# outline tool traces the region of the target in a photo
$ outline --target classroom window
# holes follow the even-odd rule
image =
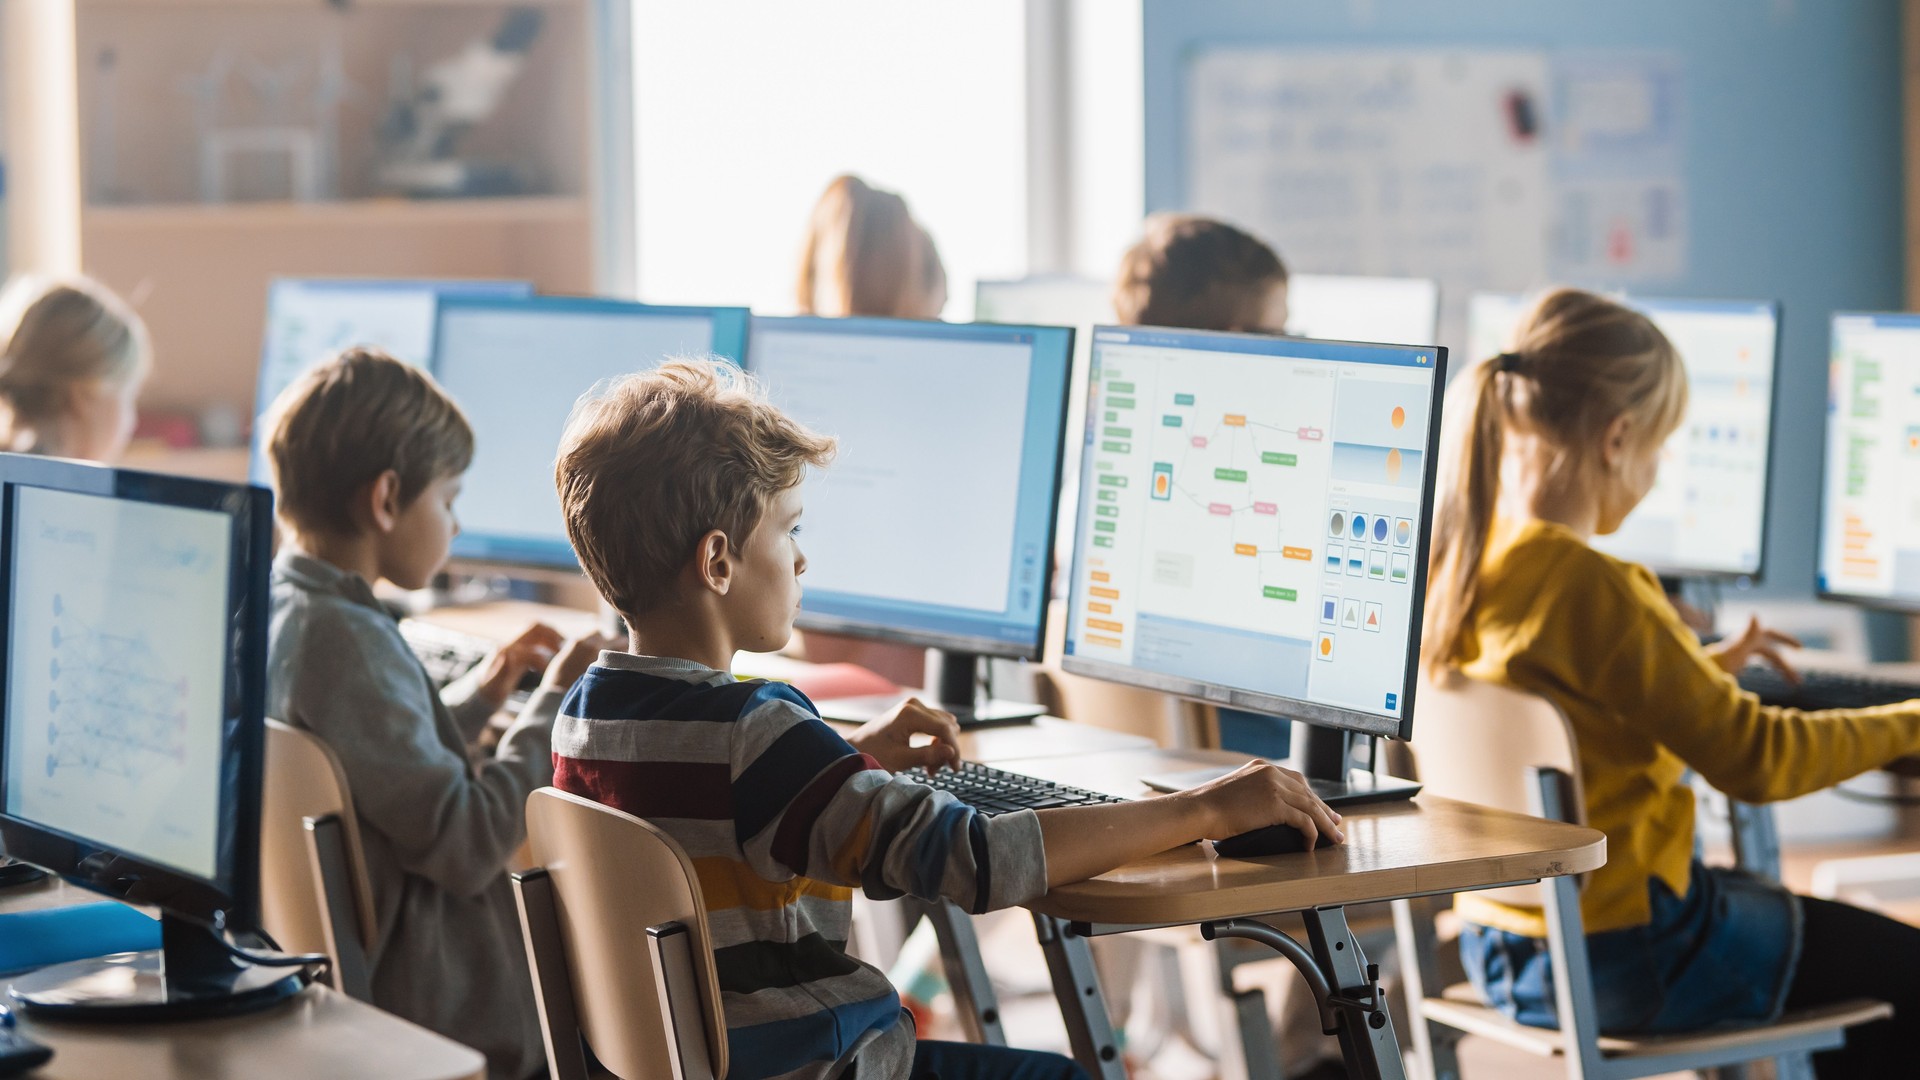
[[[967,5],[895,0],[835,0],[830,19],[819,6],[772,0],[641,0],[634,8],[639,296],[648,302],[747,303],[766,313],[791,312],[798,252],[810,206],[832,176],[847,170],[902,193],[937,241],[949,275],[948,319],[970,318],[976,279],[1019,276],[1027,270],[1025,0],[975,0]]]

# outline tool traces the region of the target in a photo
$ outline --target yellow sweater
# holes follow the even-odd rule
[[[1575,533],[1551,522],[1498,522],[1483,565],[1481,591],[1458,657],[1467,676],[1547,696],[1567,715],[1578,743],[1588,823],[1607,835],[1608,862],[1589,877],[1581,905],[1589,934],[1648,923],[1648,884],[1655,875],[1684,897],[1694,842],[1694,799],[1682,776],[1689,765],[1714,787],[1743,802],[1769,802],[1817,791],[1920,748],[1920,701],[1871,709],[1810,713],[1764,706],[1713,661],[1672,609],[1652,572],[1593,550]],[[1545,938],[1546,922],[1539,909],[1508,906],[1464,893],[1455,906],[1471,922],[1523,935]]]

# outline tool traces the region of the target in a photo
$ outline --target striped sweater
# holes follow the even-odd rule
[[[1046,873],[1038,819],[1030,812],[987,818],[942,792],[894,777],[832,730],[803,695],[786,684],[744,680],[691,661],[609,652],[571,689],[554,728],[554,785],[648,820],[674,837],[693,861],[709,920],[728,1033],[730,1080],[785,1077],[813,1080],[840,1075],[857,1056],[861,1080],[905,1078],[912,1063],[914,1030],[885,974],[846,955],[853,886],[876,898],[946,898],[974,913],[1019,904],[1045,893]]]

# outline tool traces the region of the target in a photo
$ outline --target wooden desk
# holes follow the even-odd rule
[[[1375,973],[1346,922],[1344,906],[1516,884],[1593,870],[1605,863],[1605,838],[1591,829],[1424,796],[1409,802],[1355,808],[1344,816],[1345,846],[1258,859],[1221,859],[1206,845],[1186,845],[1086,881],[1059,887],[1030,904],[1076,1057],[1091,1074],[1112,1080],[1124,1077],[1086,938],[1162,926],[1197,925],[1208,939],[1237,938],[1265,944],[1294,963],[1337,1028],[1351,1076],[1403,1080],[1405,1069]],[[1245,760],[1219,751],[1125,751],[998,762],[999,767],[1122,796],[1140,795],[1142,774]],[[1254,917],[1300,911],[1309,935],[1306,945]]]
[[[265,1076],[281,1080],[485,1080],[485,1058],[478,1052],[323,986],[313,985],[286,1004],[245,1016],[161,1024],[50,1022],[17,1013],[20,1032],[54,1050],[54,1059],[31,1075],[38,1080],[252,1080]],[[0,912],[17,912],[99,901],[96,895],[52,879],[38,884],[0,891]]]

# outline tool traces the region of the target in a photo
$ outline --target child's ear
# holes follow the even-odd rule
[[[711,530],[700,538],[697,549],[695,570],[701,583],[717,595],[726,595],[730,588],[735,568],[730,544],[725,533],[719,530]]]
[[[362,505],[373,528],[383,534],[392,532],[397,526],[402,509],[400,502],[400,479],[396,470],[385,470],[365,488]]]

